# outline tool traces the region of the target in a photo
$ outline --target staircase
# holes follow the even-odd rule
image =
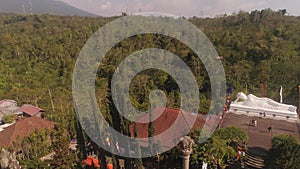
[[[262,157],[255,155],[248,151],[247,153],[246,151],[246,158],[245,163],[248,167],[256,169],[263,169],[265,168],[264,164],[264,160],[263,157]]]

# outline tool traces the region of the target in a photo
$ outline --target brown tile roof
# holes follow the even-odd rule
[[[36,117],[31,117],[18,121],[12,125],[8,127],[4,130],[0,132],[0,147],[7,147],[11,145],[17,138],[18,137],[21,139],[25,137],[30,135],[32,133],[37,129],[39,130],[43,130],[47,128],[49,129],[53,129],[55,124],[54,122],[44,119]]]
[[[20,111],[21,111],[29,115],[30,116],[34,116],[39,112],[44,112],[44,110],[38,107],[28,104],[24,104],[20,109]]]
[[[153,112],[154,134],[156,136],[169,129],[175,131],[173,132],[168,132],[169,135],[165,138],[163,138],[165,142],[166,143],[170,143],[174,142],[174,136],[177,136],[184,132],[183,130],[187,128],[192,123],[195,118],[196,115],[194,114],[189,113],[179,109],[157,107],[159,108],[154,109]],[[136,123],[137,134],[137,138],[148,138],[148,130],[149,122],[145,123],[141,123],[141,122],[150,121],[149,118],[150,119],[149,113],[147,113],[139,118]],[[205,122],[206,121],[198,116],[193,126],[193,129],[198,128],[202,128]],[[132,137],[134,136],[134,124],[131,124],[129,129]],[[181,121],[176,120],[179,116],[180,115],[185,120]],[[144,142],[140,142],[141,147],[142,146],[146,146],[149,144]],[[169,139],[171,140],[166,140]]]

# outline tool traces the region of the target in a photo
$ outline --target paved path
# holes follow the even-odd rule
[[[257,153],[262,153],[264,154],[260,154],[264,156],[268,149],[271,148],[271,138],[277,135],[282,134],[290,134],[297,137],[299,141],[300,139],[300,127],[299,129],[300,124],[279,120],[275,120],[267,119],[256,117],[255,118],[257,121],[257,126],[255,127],[251,125],[251,121],[254,117],[247,116],[243,115],[239,115],[231,113],[227,113],[224,119],[221,127],[232,126],[236,126],[242,129],[248,133],[249,139],[248,146],[250,150],[251,147],[253,151],[257,151]],[[268,132],[267,127],[272,126],[272,132]]]

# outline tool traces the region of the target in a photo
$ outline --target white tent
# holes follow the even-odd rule
[[[298,119],[297,110],[296,106],[279,103],[271,99],[267,98],[259,98],[251,94],[250,93],[247,97],[244,93],[241,92],[237,94],[237,99],[233,102],[231,104],[229,112],[251,116],[261,117],[266,118],[270,118],[280,120],[297,121]],[[243,100],[240,103],[239,100]]]

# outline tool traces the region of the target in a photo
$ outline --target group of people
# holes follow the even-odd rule
[[[251,125],[255,127],[257,127],[257,119],[253,118],[251,121]],[[272,128],[271,124],[267,129],[267,130],[270,134],[272,130]]]
[[[230,109],[231,101],[230,96],[227,96],[226,102],[225,103],[226,107],[226,111],[228,111]]]
[[[115,148],[117,152],[117,153],[121,155],[125,153],[125,149],[119,146],[119,142],[117,140],[115,143]],[[108,147],[109,146],[110,148],[111,144],[111,141],[109,137],[107,136],[105,140]]]
[[[231,101],[230,96],[227,96],[226,101],[223,107],[223,112],[220,116],[220,120],[219,125],[221,125],[223,121],[223,119],[226,113],[230,108]]]
[[[252,126],[256,127],[257,125],[257,119],[253,118],[251,121]]]

